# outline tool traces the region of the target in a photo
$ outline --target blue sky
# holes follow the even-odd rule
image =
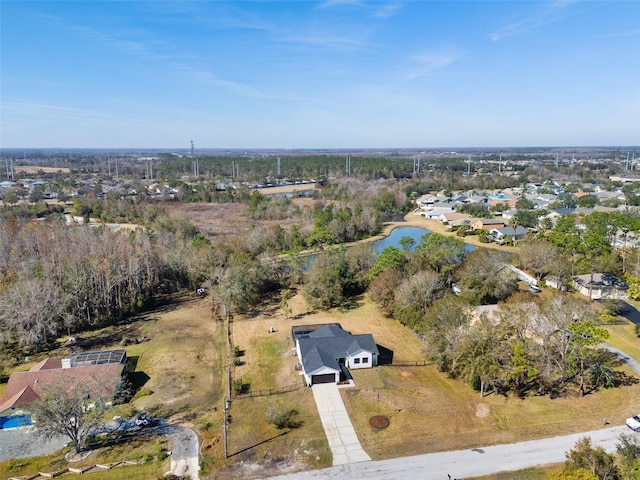
[[[222,2],[196,1],[4,1],[0,2],[1,29],[0,84],[0,147],[188,148],[191,138],[199,148],[337,148],[573,146],[578,145],[640,146],[640,1],[370,1],[355,0]]]

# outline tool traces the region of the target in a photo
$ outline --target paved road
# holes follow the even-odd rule
[[[604,343],[600,345],[600,346],[611,352],[615,354],[625,363],[637,374],[640,375],[640,362],[632,358],[622,351],[608,344]]]
[[[417,480],[447,480],[449,475],[458,479],[492,474],[504,471],[513,471],[535,466],[563,462],[565,458],[565,452],[569,451],[579,439],[587,436],[591,438],[594,445],[601,446],[611,452],[615,451],[619,435],[623,433],[637,435],[624,426],[571,435],[518,443],[463,450],[420,455],[416,456],[335,466],[326,469],[296,473],[272,478],[285,480],[317,480],[321,479],[334,480],[365,478],[369,480]]]
[[[333,457],[333,466],[371,460],[368,454],[363,450],[347,412],[339,392],[338,387],[335,383],[313,385],[312,390],[321,420]]]

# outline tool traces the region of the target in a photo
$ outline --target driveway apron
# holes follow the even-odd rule
[[[333,465],[341,465],[372,460],[368,454],[363,450],[350,420],[336,384],[335,383],[313,385],[312,389],[314,397],[333,457]]]

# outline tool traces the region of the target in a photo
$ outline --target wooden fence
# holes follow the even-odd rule
[[[304,385],[290,385],[288,386],[262,390],[250,391],[246,393],[241,394],[233,393],[232,391],[231,398],[234,399],[249,398],[254,397],[269,396],[278,394],[287,393],[298,390],[299,389],[304,388]]]
[[[122,461],[106,464],[96,464],[88,466],[75,468],[72,467],[53,472],[39,472],[39,473],[26,476],[16,477],[9,477],[9,480],[32,480],[58,477],[62,475],[71,473],[76,474],[83,474],[92,471],[97,471],[108,470],[112,468],[128,465],[136,465],[140,462],[124,460]]]
[[[414,366],[427,366],[432,365],[435,363],[425,360],[418,360],[416,361],[394,361],[390,364],[384,365],[381,366],[399,367]]]

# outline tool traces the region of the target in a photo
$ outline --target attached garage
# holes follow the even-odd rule
[[[377,364],[378,350],[372,335],[368,334],[353,335],[345,330],[338,324],[320,324],[318,325],[301,325],[292,327],[292,335],[296,342],[296,354],[301,360],[302,372],[307,386],[331,383],[339,383],[346,375],[345,368],[369,368]]]
[[[326,374],[312,375],[311,380],[311,384],[313,385],[317,384],[332,383],[336,383],[336,378],[335,374],[331,373],[330,374]]]

